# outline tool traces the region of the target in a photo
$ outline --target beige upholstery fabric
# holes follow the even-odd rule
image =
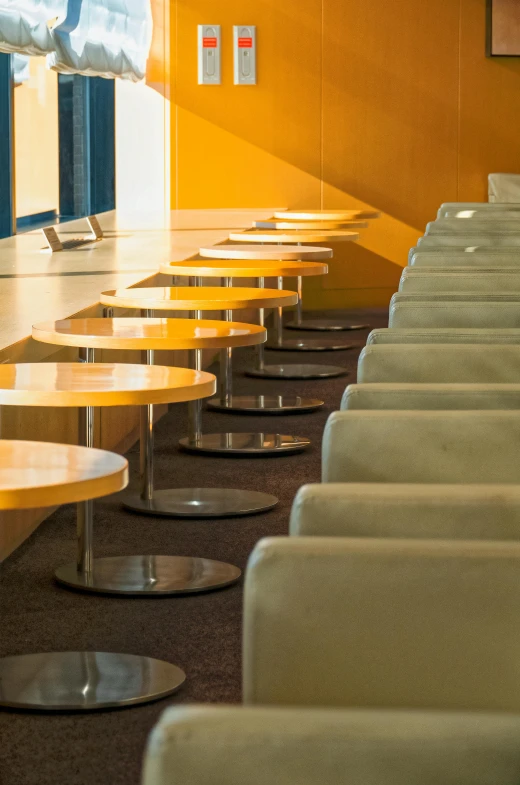
[[[450,211],[473,210],[492,213],[495,211],[520,211],[520,203],[507,203],[499,204],[487,202],[448,202],[441,205],[438,211],[437,217],[441,217],[446,216]]]
[[[317,709],[221,706],[171,707],[162,715],[149,740],[145,760],[143,785],[517,785],[520,778],[520,718],[515,715],[497,714],[404,712],[337,709]]]
[[[424,247],[422,245],[409,250],[408,265],[415,268],[420,267],[443,267],[450,266],[495,268],[500,267],[507,268],[516,267],[520,262],[520,249],[502,248],[486,248],[473,252],[467,251],[463,248],[448,248]]]
[[[473,233],[469,232],[463,235],[444,235],[440,234],[428,235],[419,238],[417,243],[422,249],[428,247],[447,248],[451,247],[456,248],[471,248],[488,247],[503,248],[520,246],[520,234],[493,234]]]
[[[459,485],[372,483],[368,488],[366,483],[327,483],[303,486],[296,495],[290,515],[290,535],[295,536],[317,536],[434,539],[520,540],[520,485]]]
[[[516,218],[516,213],[512,213],[510,220],[500,220],[496,214],[467,219],[444,217],[440,218],[427,224],[425,232],[426,235],[468,235],[473,234],[478,235],[482,234],[492,236],[506,234],[520,234],[520,215]]]
[[[520,483],[520,463],[518,459],[518,446],[520,442],[520,411],[399,411],[351,410],[335,412],[329,417],[325,428],[322,449],[322,478],[324,482],[409,483],[480,483],[495,484]]]
[[[493,292],[507,292],[520,295],[520,266],[514,271],[498,268],[493,272],[476,270],[467,271],[463,268],[439,268],[438,273],[435,269],[407,267],[402,272],[399,287],[399,293],[410,294],[422,293],[437,294],[441,292],[485,294]]]
[[[459,209],[446,211],[442,216],[438,215],[437,218],[447,218],[465,220],[471,221],[475,220],[488,221],[507,221],[516,222],[520,221],[520,213],[518,209],[512,210],[504,210],[505,205],[501,205],[495,204],[493,210],[485,209],[469,209],[463,210]]]
[[[458,303],[473,303],[477,304],[482,303],[520,303],[520,293],[515,292],[509,293],[502,291],[480,292],[448,292],[444,291],[432,292],[423,291],[421,292],[397,292],[392,296],[390,304],[390,312],[401,305],[406,304],[420,304],[424,303],[429,304],[437,303],[441,304]]]
[[[439,384],[520,384],[520,345],[459,345],[431,344],[426,352],[422,344],[395,344],[379,346],[375,345],[366,346],[361,352],[358,363],[358,383]]]
[[[403,343],[456,343],[466,344],[470,343],[483,344],[515,344],[520,343],[520,329],[496,329],[490,330],[486,328],[379,328],[370,332],[367,341],[367,345],[373,345]]]
[[[490,203],[506,203],[510,203],[517,204],[520,199],[520,175],[515,173],[492,173],[488,175],[488,198]]]
[[[481,301],[450,302],[446,301],[430,302],[400,302],[390,307],[389,315],[389,327],[398,328],[413,327],[476,328],[520,328],[520,309],[516,302],[486,302]]]
[[[520,410],[520,384],[448,384],[366,383],[349,385],[344,392],[341,403],[341,410],[361,409],[392,410],[478,410],[482,409],[495,410],[499,409]]]
[[[244,632],[244,702],[261,704],[502,711],[518,712],[520,708],[520,542],[293,537],[264,539],[255,548],[246,574]]]

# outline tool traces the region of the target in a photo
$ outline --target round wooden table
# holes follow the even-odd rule
[[[317,252],[317,262],[332,258],[332,249],[308,246],[253,245],[241,244],[231,245],[225,244],[220,246],[203,247],[199,249],[199,254],[202,259],[203,269],[212,269],[209,262],[221,261],[226,263],[225,269],[230,271],[234,269],[230,262],[252,263],[252,270],[262,271],[264,264],[280,264],[278,271],[278,290],[282,289],[284,275],[296,273],[295,267],[289,273],[288,263],[301,264],[311,264],[306,259],[313,259],[313,251]],[[319,364],[264,364],[263,356],[258,359],[257,367],[247,372],[247,375],[263,378],[282,378],[294,380],[304,380],[342,376],[347,372],[342,366]],[[352,345],[335,341],[326,343],[322,341],[287,340],[283,339],[283,311],[279,307],[275,314],[275,340],[265,348],[284,351],[330,351],[351,349]],[[301,274],[296,276],[298,281],[298,299],[296,323],[301,323],[302,318],[301,309],[303,286],[303,276],[309,274],[302,266]],[[242,268],[238,266],[236,274],[244,276]],[[191,281],[194,286],[198,280],[195,276]],[[324,274],[324,270],[317,270],[314,274]],[[196,265],[199,260],[191,260]]]
[[[94,406],[138,405],[145,414],[142,428],[148,427],[147,436],[153,444],[152,418],[154,404],[196,400],[211,395],[215,389],[215,378],[212,374],[186,369],[129,364],[95,363],[35,363],[0,365],[0,405],[79,407],[79,436],[84,446],[92,448],[94,440]],[[70,587],[87,591],[114,594],[154,596],[207,591],[229,585],[240,579],[240,570],[232,565],[196,558],[161,556],[121,556],[106,558],[93,558],[93,502],[88,500],[78,504],[78,544],[77,561],[58,568],[55,574],[58,581]],[[153,468],[152,459],[153,451],[148,450],[143,481],[151,482]]]
[[[319,209],[317,210],[298,210],[276,211],[274,214],[274,218],[285,221],[342,221],[374,219],[380,217],[380,212],[376,210],[366,209],[346,209],[330,210]]]
[[[265,329],[257,325],[207,320],[143,318],[94,318],[90,319],[73,319],[33,325],[33,338],[50,344],[80,347],[84,361],[93,362],[95,349],[144,349],[142,369],[154,368],[154,350],[193,350],[195,371],[201,373],[201,352],[203,348],[227,350],[228,346],[250,346],[266,340]],[[224,488],[171,488],[158,491],[154,489],[153,474],[153,410],[149,405],[141,409],[141,483],[139,492],[132,490],[123,497],[125,506],[142,513],[171,517],[208,518],[248,515],[272,508],[278,501],[276,497],[259,491]],[[200,399],[207,396],[194,396],[189,411],[190,430],[188,439],[194,448],[202,440]]]
[[[0,706],[33,711],[84,711],[115,707],[124,707],[156,700],[176,692],[185,681],[185,673],[173,664],[137,655],[88,651],[50,652],[10,656],[0,659]],[[0,445],[0,509],[24,509],[82,502],[120,491],[128,483],[128,463],[122,456],[89,447],[27,441],[1,440]],[[18,368],[21,373],[14,376],[28,378],[23,367],[3,365],[0,370]],[[17,385],[9,384],[7,389],[13,394]],[[31,386],[34,397],[37,392],[34,384],[19,387]],[[32,365],[35,372],[42,366]]]
[[[250,231],[234,232],[229,236],[232,241],[244,243],[273,243],[277,242],[282,244],[293,243],[314,243],[355,241],[359,239],[359,234],[351,231],[329,230],[325,227],[312,231],[303,229],[302,223],[294,221],[292,227],[289,231]],[[326,319],[303,319],[303,295],[301,297],[295,320],[287,322],[286,326],[290,329],[308,331],[331,332],[350,331],[369,328],[368,324],[353,324],[348,322]],[[320,344],[307,341],[283,341],[279,330],[279,346],[270,346],[266,348],[280,348],[291,351],[315,351],[320,350]],[[302,281],[299,279],[299,290],[302,294]]]
[[[246,260],[195,259],[182,262],[174,262],[160,265],[160,272],[169,275],[189,276],[192,286],[202,286],[202,277],[218,277],[231,280],[235,278],[256,278],[260,289],[265,286],[265,277],[277,277],[279,287],[281,278],[288,277],[296,277],[298,281],[298,311],[301,306],[302,277],[327,274],[329,265],[325,262]],[[208,401],[208,407],[224,411],[243,411],[255,414],[275,414],[300,413],[312,411],[323,405],[322,401],[304,396],[264,395],[248,395]],[[265,372],[264,344],[258,344],[257,349],[257,358],[254,370],[263,376]],[[280,307],[275,313],[277,333],[279,332],[282,313]],[[259,309],[259,322],[264,326],[265,318],[264,309]],[[320,372],[326,366],[320,366]]]
[[[290,231],[311,230],[317,231],[332,230],[351,230],[368,228],[368,221],[347,221],[343,222],[337,221],[301,221],[301,222],[277,220],[268,220],[266,221],[257,221],[253,222],[253,228],[260,230],[286,230]]]
[[[236,260],[297,261],[321,261],[332,258],[334,252],[328,248],[297,245],[287,245],[283,247],[276,245],[264,245],[261,249],[256,245],[249,245],[224,244],[204,247],[199,248],[199,254],[202,258]]]
[[[295,229],[290,231],[263,230],[246,230],[230,233],[229,238],[232,242],[245,243],[273,244],[276,243],[286,244],[295,243],[308,243],[347,242],[357,241],[360,238],[357,232],[342,230],[301,230],[295,225]]]
[[[262,325],[256,328],[263,331],[263,310],[267,307],[275,307],[281,311],[283,307],[297,303],[298,295],[294,292],[277,289],[234,287],[229,286],[231,278],[224,278],[224,287],[206,287],[198,286],[155,289],[140,289],[115,290],[101,293],[100,300],[103,305],[140,308],[144,302],[149,308],[147,315],[152,316],[155,310],[189,310],[199,319],[202,309],[222,309],[228,324],[231,319],[233,310],[247,307],[260,309]],[[301,451],[310,445],[310,441],[304,437],[283,434],[233,433],[203,434],[201,428],[201,419],[199,411],[198,429],[193,429],[187,437],[181,440],[180,445],[186,450],[221,455],[267,455]],[[221,351],[220,397],[210,401],[211,408],[223,411],[239,410],[247,406],[249,411],[262,411],[262,397],[247,396],[247,400],[241,400],[232,393],[232,345]],[[281,413],[311,411],[321,406],[323,402],[317,399],[297,397],[283,403],[279,398],[277,411]],[[273,410],[276,404],[272,402]]]

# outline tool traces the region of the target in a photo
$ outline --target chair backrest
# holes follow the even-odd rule
[[[483,267],[487,269],[499,267],[508,268],[516,267],[520,262],[520,249],[514,248],[481,248],[473,253],[462,248],[442,248],[419,245],[411,249],[408,256],[408,266],[413,268],[424,267],[453,267],[457,266],[466,267]]]
[[[475,483],[506,484],[520,482],[520,463],[518,459],[520,440],[520,411],[401,411],[352,410],[335,412],[329,418],[325,428],[322,447],[322,482],[471,484]]]
[[[426,352],[422,344],[396,344],[392,345],[372,345],[364,347],[358,361],[358,383],[429,384],[520,384],[520,345],[483,345],[431,344]]]
[[[506,291],[477,292],[423,291],[418,292],[397,292],[392,296],[390,304],[390,311],[401,304],[426,303],[506,303],[510,302],[515,303],[520,303],[520,293],[516,292],[510,293]]]
[[[261,540],[250,558],[245,585],[244,646],[244,697],[246,703],[354,707],[518,712],[520,708],[520,543],[516,542],[290,537]]]
[[[147,742],[142,785],[309,785],[418,785],[517,785],[520,771],[520,718],[515,715],[435,712],[394,712],[267,707],[193,705],[185,707],[173,707],[163,713]]]
[[[302,486],[296,495],[291,512],[289,530],[291,536],[319,536],[389,538],[487,540],[520,540],[520,485],[471,485],[372,483],[369,487],[364,483],[327,483]]]
[[[492,213],[495,212],[507,211],[509,212],[520,211],[520,204],[516,203],[500,203],[478,202],[448,202],[442,204],[438,211],[438,217],[446,216],[450,211],[471,211],[473,210]]]
[[[510,220],[500,220],[495,212],[493,215],[489,215],[463,219],[461,218],[441,217],[427,224],[425,234],[428,235],[456,235],[473,234],[478,235],[482,234],[491,236],[507,234],[520,234],[520,214],[512,213]]]
[[[520,343],[520,329],[516,328],[505,329],[469,328],[379,328],[371,331],[367,339],[367,345],[373,345],[403,343],[409,343],[474,344],[515,344]]]
[[[520,309],[517,302],[511,301],[484,301],[480,299],[457,302],[449,301],[398,302],[391,305],[389,312],[389,327],[396,328],[422,327],[453,328],[520,328]]]
[[[399,292],[405,294],[437,294],[441,292],[460,293],[485,294],[496,292],[507,292],[520,295],[520,266],[515,270],[498,268],[494,271],[487,271],[483,272],[477,269],[455,268],[441,268],[437,269],[408,267],[403,270],[399,285]]]
[[[380,410],[505,410],[520,410],[520,384],[478,384],[384,383],[363,383],[349,385],[342,396],[341,410],[361,409]]]
[[[438,234],[426,235],[418,239],[417,245],[420,246],[421,250],[427,247],[438,248],[472,248],[476,250],[481,247],[506,248],[513,248],[520,245],[520,234],[505,233],[501,234],[488,235],[481,233],[476,233],[468,231],[467,234],[448,235]]]

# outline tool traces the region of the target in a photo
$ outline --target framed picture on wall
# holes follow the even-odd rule
[[[505,57],[520,56],[520,0],[487,0],[487,35],[486,52],[487,56],[500,56]]]

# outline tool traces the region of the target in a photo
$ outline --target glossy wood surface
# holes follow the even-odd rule
[[[286,277],[324,275],[328,273],[328,265],[323,262],[273,261],[263,260],[210,260],[206,259],[183,262],[172,262],[160,265],[160,272],[169,275],[180,275],[206,277]]]
[[[275,218],[283,221],[336,221],[365,220],[379,218],[380,212],[376,210],[365,209],[353,210],[305,210],[299,211],[295,210],[281,211],[277,211],[273,214]]]
[[[41,323],[33,326],[33,336],[35,340],[58,345],[105,349],[175,350],[180,349],[213,349],[254,345],[265,342],[266,332],[260,325],[214,320],[207,320],[163,318],[132,318],[117,317],[109,318],[75,319]]]
[[[196,400],[212,395],[216,388],[215,376],[206,372],[156,365],[151,366],[119,363],[19,363],[0,365],[0,405],[68,407],[138,405]]]
[[[35,507],[53,507],[59,504],[67,504],[96,498],[120,491],[128,485],[128,461],[120,455],[102,450],[68,444],[54,444],[47,442],[33,442],[2,440],[0,444],[0,510],[25,510]]]
[[[343,231],[300,231],[296,229],[290,232],[264,231],[231,232],[228,238],[234,242],[255,243],[318,243],[348,241],[355,241],[359,239],[359,235],[357,232]]]
[[[260,248],[254,245],[241,245],[224,244],[199,248],[199,255],[204,258],[236,260],[296,261],[318,261],[332,258],[334,252],[329,248],[293,245],[280,246],[273,244],[268,244]]]
[[[227,310],[253,308],[267,308],[297,304],[297,296],[295,292],[273,289],[242,287],[157,287],[114,290],[100,293],[101,304],[119,307],[164,310]]]
[[[275,220],[263,221],[258,220],[253,222],[253,228],[264,230],[287,230],[292,231],[303,230],[307,231],[342,230],[349,230],[366,229],[369,225],[368,221],[351,221],[347,222],[331,221],[277,221]]]
[[[98,216],[105,235],[103,241],[53,254],[40,252],[45,243],[40,229],[0,240],[0,349],[3,355],[0,360],[21,360],[18,345],[12,353],[4,350],[30,336],[32,323],[52,319],[64,319],[98,306],[99,293],[106,290],[133,286],[137,284],[154,285],[159,264],[190,259],[197,253],[200,246],[226,241],[230,230],[250,227],[254,220],[271,217],[276,203],[270,208],[235,210],[183,210],[165,213],[111,211]],[[90,230],[84,218],[58,225],[58,234],[63,239],[82,237]]]
[[[117,492],[123,489],[128,484],[128,464],[125,458],[114,453],[92,448],[43,442],[0,440],[0,510],[11,510],[53,506],[96,498]]]

